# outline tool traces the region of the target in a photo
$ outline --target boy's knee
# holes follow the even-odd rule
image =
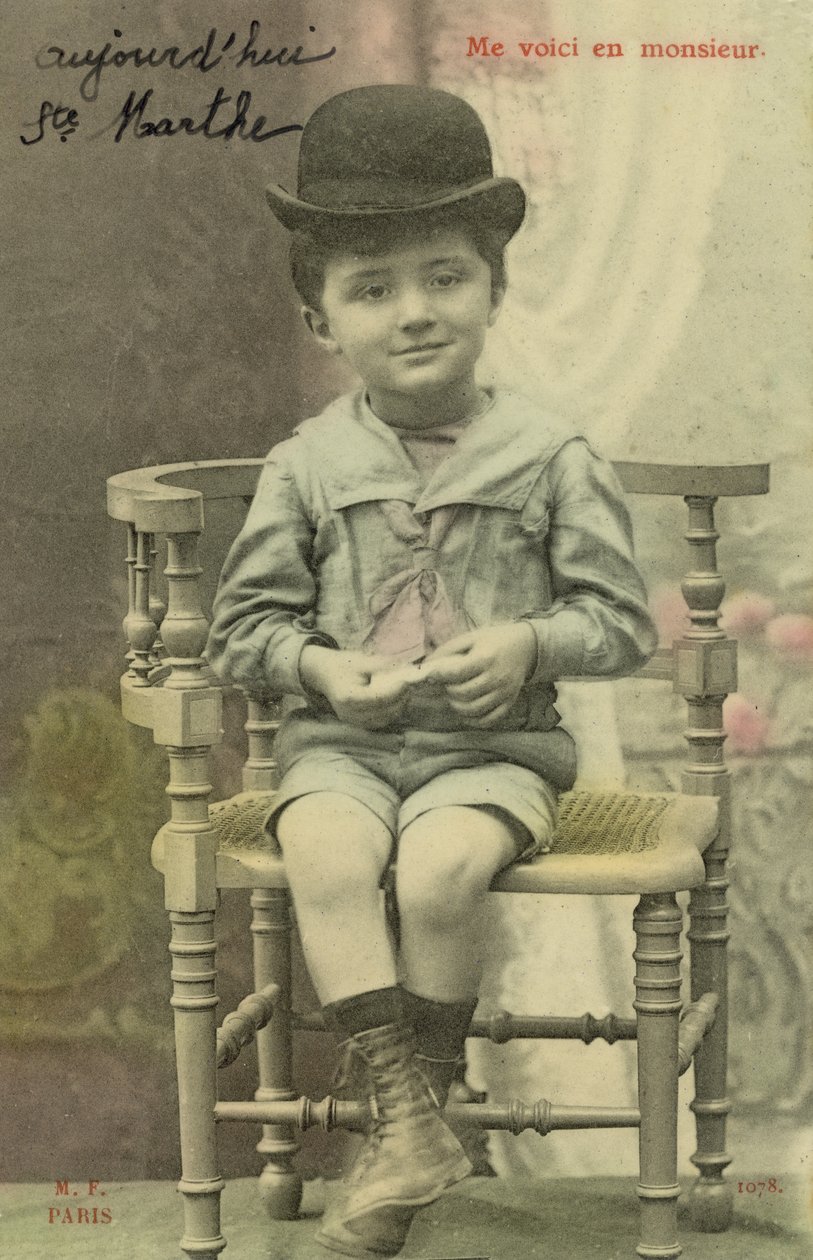
[[[390,858],[392,837],[380,819],[361,803],[337,793],[315,793],[296,799],[286,806],[277,819],[276,832],[294,893],[326,904],[352,899],[360,890],[377,887]]]
[[[448,817],[446,811],[437,810],[420,816],[402,834],[399,844],[397,871],[398,900],[402,910],[414,908],[428,916],[438,912],[447,917],[463,912],[486,892],[501,862],[500,855],[501,847],[472,843],[472,836],[461,823],[466,819]]]
[[[276,820],[275,832],[283,851],[293,846],[311,846],[321,855],[328,855],[331,844],[343,844],[349,837],[361,848],[380,847],[389,850],[393,839],[384,824],[372,810],[356,799],[338,792],[317,791],[296,798],[285,805]]]

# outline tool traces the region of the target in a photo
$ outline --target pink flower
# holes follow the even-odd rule
[[[721,625],[732,636],[746,636],[755,634],[763,630],[766,624],[774,615],[776,610],[774,601],[754,591],[745,590],[733,595],[723,603]]]
[[[769,719],[759,707],[740,694],[733,694],[727,698],[724,704],[724,723],[728,736],[727,747],[731,752],[749,755],[757,754],[765,748],[770,728]]]
[[[671,645],[673,640],[682,636],[689,625],[687,607],[682,595],[671,586],[663,586],[656,589],[649,598],[649,609],[658,631],[659,643],[663,645]]]
[[[769,622],[765,631],[766,640],[770,645],[791,658],[801,661],[813,661],[813,617],[803,614],[782,614]]]

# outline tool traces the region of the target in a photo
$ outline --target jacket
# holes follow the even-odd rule
[[[431,625],[431,608],[439,589],[454,615],[445,637],[467,628],[527,618],[537,635],[537,666],[502,728],[508,731],[549,731],[557,724],[554,682],[565,676],[621,676],[635,671],[655,649],[657,638],[647,610],[644,586],[635,564],[629,516],[612,467],[593,453],[587,442],[523,397],[497,390],[487,410],[472,421],[425,486],[396,434],[373,414],[361,393],[339,397],[320,415],[303,422],[267,458],[248,517],[227,558],[215,600],[207,656],[220,676],[256,695],[306,696],[298,671],[299,654],[307,642],[374,651],[377,619],[386,614],[387,590],[395,598],[409,585]],[[438,731],[450,721],[441,695],[422,697],[408,713],[407,725]],[[412,659],[425,649],[417,644]]]

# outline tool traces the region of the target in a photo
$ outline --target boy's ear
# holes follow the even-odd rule
[[[493,326],[496,321],[501,309],[506,290],[506,285],[492,290],[491,307],[488,318],[488,327]]]
[[[341,348],[332,335],[328,321],[323,312],[308,306],[302,306],[300,312],[304,323],[318,344],[329,353],[336,355],[341,354]]]

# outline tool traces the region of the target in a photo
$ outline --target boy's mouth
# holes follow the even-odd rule
[[[443,348],[450,343],[437,342],[439,343],[423,343],[411,346],[395,352],[396,357],[433,351]]]

